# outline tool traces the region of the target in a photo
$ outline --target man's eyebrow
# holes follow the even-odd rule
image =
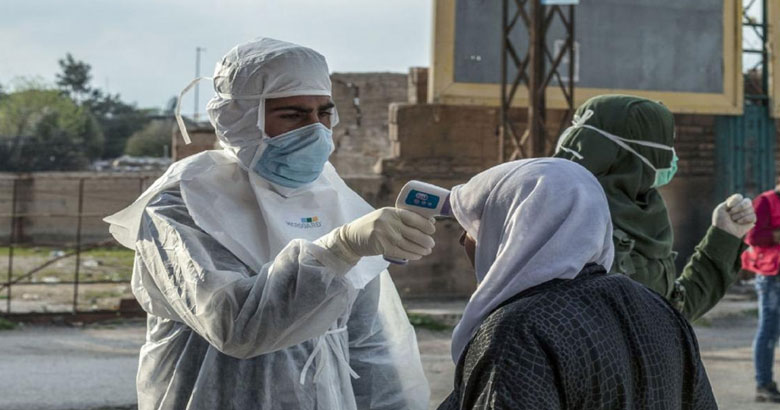
[[[310,113],[314,110],[303,106],[295,105],[289,105],[285,106],[276,107],[271,109],[272,112],[283,111],[294,111],[302,113]],[[335,107],[335,104],[333,102],[329,102],[318,107],[319,111],[329,110]]]
[[[314,110],[301,106],[292,105],[290,106],[284,106],[276,107],[271,109],[272,112],[289,110],[290,111],[294,111],[304,113],[310,113]]]

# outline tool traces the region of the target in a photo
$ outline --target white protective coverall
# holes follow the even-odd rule
[[[374,209],[346,185],[329,162],[316,182],[294,189],[275,185],[246,169],[264,145],[264,99],[301,95],[331,95],[331,84],[325,58],[309,48],[265,38],[234,47],[216,67],[214,81],[216,95],[208,104],[208,112],[223,150],[207,151],[177,162],[128,208],[105,219],[117,241],[136,251],[131,289],[148,315],[147,340],[141,350],[137,382],[139,410],[164,409],[428,409],[429,389],[421,364],[415,336],[381,256],[364,258],[353,267],[313,241]]]

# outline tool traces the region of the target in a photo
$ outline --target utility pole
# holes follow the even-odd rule
[[[574,5],[578,0],[502,0],[501,79],[501,114],[499,130],[499,162],[526,157],[542,157],[550,154],[545,127],[546,121],[546,91],[552,80],[556,80],[567,103],[566,111],[559,129],[561,133],[572,116],[574,109],[574,66],[575,62],[574,37]],[[528,107],[527,128],[521,137],[508,115],[520,84],[525,84],[528,91]],[[547,47],[547,34],[557,16],[565,29],[563,46],[554,55]],[[528,51],[524,56],[519,55],[512,34],[517,26],[524,24],[527,31]],[[564,57],[569,57],[568,81],[564,82],[559,69]],[[509,78],[510,63],[517,72],[513,79]]]
[[[199,121],[199,83],[196,83],[194,91],[194,105],[193,118],[196,123]],[[206,51],[206,49],[202,47],[196,47],[196,59],[195,78],[200,78],[200,57],[201,53]]]
[[[529,40],[528,59],[530,60],[528,88],[529,102],[527,124],[529,135],[529,152],[532,157],[538,157],[545,156],[546,150],[545,144],[546,138],[545,126],[546,92],[546,84],[544,84],[545,64],[544,58],[546,34],[544,7],[541,0],[530,0],[531,18],[529,24]]]

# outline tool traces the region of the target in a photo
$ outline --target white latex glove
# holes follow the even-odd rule
[[[739,194],[733,194],[724,202],[718,205],[713,212],[712,221],[712,225],[733,235],[739,238],[744,237],[750,229],[752,229],[756,221],[756,216],[750,198],[744,198]]]
[[[379,255],[400,259],[418,260],[424,256],[430,254],[435,243],[431,235],[435,232],[434,220],[425,218],[413,212],[393,207],[386,207],[374,211],[347,224],[340,226],[314,242],[319,245],[330,250],[341,259],[351,264],[356,263],[361,257]]]

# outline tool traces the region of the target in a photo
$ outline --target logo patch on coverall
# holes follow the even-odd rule
[[[311,217],[305,217],[300,219],[300,222],[296,222],[286,221],[287,225],[296,228],[303,229],[307,229],[318,228],[322,227],[322,224],[317,216]]]

